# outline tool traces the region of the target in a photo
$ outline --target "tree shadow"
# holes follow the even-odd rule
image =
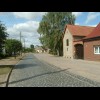
[[[20,65],[16,65],[14,69],[22,69],[32,67],[37,67],[37,64],[18,64]]]
[[[25,58],[20,59],[23,60],[33,59],[35,58],[29,57],[31,58],[27,57]]]
[[[7,81],[3,81],[5,82],[0,82],[0,85],[5,84],[6,84]]]
[[[67,69],[57,71],[44,73],[33,76],[26,78],[15,81],[9,82],[8,85],[9,87],[9,84],[12,84],[24,81],[35,78],[42,76],[53,74],[54,74],[66,71],[67,70],[71,68],[69,68]]]
[[[15,66],[16,65],[0,65],[0,68],[4,68],[9,67],[11,68]]]

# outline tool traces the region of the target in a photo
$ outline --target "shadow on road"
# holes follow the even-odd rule
[[[0,68],[10,67],[14,67],[14,65],[0,65]]]
[[[0,82],[0,85],[4,84],[8,81],[3,81],[5,82]]]
[[[15,81],[9,82],[9,84],[12,84],[24,81],[34,78],[35,78],[46,75],[54,74],[66,71],[67,70],[71,68],[69,68],[67,69],[57,71],[44,73],[37,75],[26,78]],[[8,86],[9,86],[9,85],[8,84]]]
[[[18,64],[20,65],[16,65],[14,69],[21,69],[31,67],[37,67],[37,64]]]
[[[24,57],[26,58],[22,58],[21,60],[25,60],[34,59],[33,57]]]

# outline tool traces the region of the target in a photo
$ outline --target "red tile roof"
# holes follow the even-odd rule
[[[71,33],[72,35],[77,36],[86,36],[92,32],[95,27],[86,26],[72,25],[66,25],[65,29],[65,31],[67,27],[68,29]]]
[[[86,37],[83,39],[95,38],[96,37],[100,37],[100,22],[93,31]]]

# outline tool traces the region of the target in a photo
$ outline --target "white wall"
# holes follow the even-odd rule
[[[65,34],[63,40],[63,56],[69,59],[73,59],[73,37],[71,33],[70,33],[68,29],[66,29]],[[69,46],[66,45],[66,40],[69,39]],[[68,52],[67,50],[68,47]]]

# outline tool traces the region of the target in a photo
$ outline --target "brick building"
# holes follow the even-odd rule
[[[85,38],[83,39],[84,45],[84,59],[87,60],[97,60],[95,61],[99,60],[100,62],[100,22],[95,29]]]
[[[100,23],[95,27],[84,26],[74,25],[66,25],[63,39],[63,56],[69,59],[78,59],[93,60],[99,60],[100,62]]]
[[[87,36],[92,32],[95,27],[84,26],[74,25],[67,25],[66,24],[65,29],[63,40],[63,56],[69,59],[75,59],[73,58],[81,59],[79,58],[83,59],[84,55],[84,52],[83,41],[79,41],[81,40]]]

